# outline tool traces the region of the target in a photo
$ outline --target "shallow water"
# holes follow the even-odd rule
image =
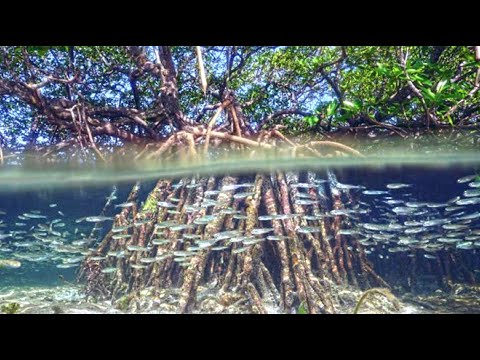
[[[112,227],[112,220],[86,222],[78,219],[94,216],[112,218],[122,210],[114,205],[124,203],[136,180],[141,180],[139,202],[144,202],[160,177],[177,179],[181,175],[237,174],[246,178],[257,171],[284,170],[299,170],[315,173],[318,179],[329,180],[331,189],[339,188],[344,209],[351,211],[348,215],[341,215],[341,227],[348,235],[348,230],[359,231],[365,247],[376,272],[389,283],[397,296],[408,294],[425,296],[445,291],[436,273],[441,259],[451,253],[459,254],[462,264],[454,263],[449,270],[458,283],[467,283],[471,286],[475,285],[466,275],[465,269],[474,276],[474,283],[480,279],[480,216],[476,215],[480,210],[480,189],[479,185],[480,160],[475,153],[391,157],[354,159],[350,158],[324,160],[252,159],[204,164],[183,164],[147,167],[134,171],[105,169],[96,171],[65,170],[47,171],[13,168],[0,173],[0,260],[15,260],[21,262],[21,267],[3,266],[0,270],[0,303],[6,303],[1,294],[24,289],[52,287],[59,289],[76,283],[79,266],[90,249],[94,249]],[[392,230],[371,228],[371,224],[382,226],[393,224],[401,225],[401,229]],[[413,265],[418,273],[413,284],[409,274]],[[330,171],[341,185],[327,176]],[[345,189],[342,184],[353,185],[358,188]],[[468,181],[458,180],[473,175]],[[112,202],[105,208],[109,196]],[[238,189],[237,193],[248,190]],[[306,190],[299,188],[300,194]]]

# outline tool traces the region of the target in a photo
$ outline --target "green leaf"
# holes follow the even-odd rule
[[[327,107],[326,114],[327,116],[331,116],[335,114],[338,107],[338,103],[335,101],[333,102],[331,102]]]
[[[376,69],[379,74],[386,75],[388,73],[388,69],[386,68],[385,64],[379,63],[377,63],[377,69]]]
[[[423,90],[423,95],[428,99],[432,101],[436,101],[436,97],[435,93],[432,92],[432,90],[427,88]]]
[[[450,115],[446,115],[448,116],[446,117],[448,121],[451,126],[454,126],[454,123]]]
[[[350,101],[346,100],[344,100],[343,103],[344,107],[350,110],[355,110],[357,108],[356,104]]]
[[[28,52],[33,52],[40,56],[40,57],[44,57],[47,53],[51,47],[49,46],[28,46],[27,49]]]
[[[317,122],[318,124],[318,120],[319,120],[317,116],[313,115],[312,116],[308,116],[304,118],[304,122],[305,120],[309,126],[314,126]]]
[[[305,301],[303,301],[299,306],[297,310],[297,314],[308,314],[308,311],[306,307]]]
[[[441,93],[442,91],[445,87],[448,81],[449,80],[445,79],[443,80],[442,80],[438,83],[436,87],[436,91],[437,93]]]

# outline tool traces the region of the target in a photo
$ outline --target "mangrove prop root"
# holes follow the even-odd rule
[[[280,258],[281,266],[281,304],[284,311],[291,312],[293,305],[293,283],[289,263],[289,258],[287,250],[287,246],[288,240],[284,240],[282,239],[275,244]],[[264,201],[268,215],[278,215],[276,200],[274,196],[273,189],[269,182],[267,182],[264,197]],[[284,230],[281,221],[273,219],[272,224],[275,236],[284,236]]]
[[[310,199],[318,199],[318,206],[305,206],[297,204],[298,189],[291,186],[292,182],[306,181],[295,173],[276,172],[247,177],[204,177],[182,178],[174,188],[171,180],[160,180],[150,192],[141,210],[135,206],[122,209],[115,219],[114,226],[118,227],[141,222],[122,233],[131,235],[127,238],[113,239],[111,230],[97,248],[96,255],[106,256],[104,260],[86,262],[85,267],[89,269],[87,283],[88,293],[116,298],[139,291],[146,286],[153,286],[157,289],[179,287],[178,313],[192,312],[196,307],[198,287],[206,284],[215,288],[221,293],[232,291],[246,294],[255,312],[266,313],[265,304],[278,305],[283,312],[292,313],[303,302],[310,313],[335,313],[335,304],[332,294],[331,283],[357,285],[353,272],[359,273],[383,287],[389,286],[374,272],[363,251],[350,251],[347,245],[354,249],[363,249],[354,238],[330,240],[332,228],[337,233],[343,222],[331,223],[324,217],[313,221],[304,219],[301,215],[319,215],[330,211],[321,187],[317,187],[321,193],[309,189]],[[203,240],[211,239],[218,232],[239,229],[248,237],[254,228],[271,227],[278,240],[264,240],[249,247],[246,251],[237,254],[230,251],[245,246],[240,243],[231,243],[228,250],[214,251],[209,248],[200,250],[182,265],[173,260],[173,255],[144,266],[141,260],[145,257],[152,258],[187,249],[195,243],[184,234],[198,235]],[[192,225],[196,218],[216,213],[215,218],[208,224],[173,232],[168,226],[157,228],[156,224],[173,221],[179,224]],[[234,185],[245,181],[254,182],[253,195],[246,198],[234,198],[235,190],[221,190],[226,185]],[[201,207],[206,191],[220,189],[213,207]],[[280,220],[257,221],[260,213],[271,215],[287,214],[293,216]],[[321,232],[307,233],[297,232],[300,227],[312,226],[312,222],[320,227]],[[173,211],[156,205],[160,200],[177,204]],[[128,201],[138,202],[138,185],[129,194]],[[117,267],[117,273],[107,276],[100,271],[105,267]],[[129,245],[146,247],[148,251],[126,251]],[[124,258],[108,256],[108,252],[125,251]],[[152,240],[158,238],[168,240],[164,244],[152,246]],[[343,277],[339,271],[340,258],[344,260]],[[243,217],[235,217],[227,208],[241,213]],[[341,200],[337,199],[336,208],[342,208]]]
[[[184,313],[190,311],[195,303],[196,289],[203,272],[202,266],[203,268],[209,250],[204,250],[198,255],[194,256],[189,267],[186,271],[184,277],[179,304],[179,312]],[[233,192],[231,191],[220,192],[217,199],[217,203],[214,208],[214,213],[220,213],[220,211],[227,208],[231,204],[233,197]],[[211,222],[206,225],[205,232],[205,238],[210,238],[214,234],[220,231],[226,215],[220,215]],[[227,176],[222,180],[222,186],[231,185],[237,182],[235,178]]]
[[[262,301],[255,287],[252,283],[248,283],[246,286],[248,295],[253,307],[256,311],[254,312],[261,314],[266,314],[267,312],[263,305]]]

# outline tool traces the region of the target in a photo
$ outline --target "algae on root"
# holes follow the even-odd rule
[[[145,202],[142,208],[141,212],[142,214],[151,213],[155,213],[157,210],[157,205],[158,199],[161,194],[161,193],[160,189],[156,189],[150,193]]]
[[[128,310],[131,300],[132,302],[133,296],[131,295],[124,295],[117,301],[115,306],[118,310],[126,312]]]
[[[307,310],[305,301],[303,301],[299,306],[297,310],[297,314],[309,314],[308,310]]]

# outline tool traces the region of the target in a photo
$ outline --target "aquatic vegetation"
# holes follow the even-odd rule
[[[53,305],[51,308],[54,314],[62,314],[64,313],[64,309],[60,305],[56,304],[57,305]]]
[[[308,314],[308,311],[306,307],[305,302],[302,302],[299,306],[296,313],[299,314]]]
[[[393,305],[397,311],[400,310],[400,305],[398,299],[393,295],[389,289],[385,288],[373,288],[364,292],[364,293],[360,298],[357,303],[354,310],[353,309],[353,314],[358,314],[359,311],[362,305],[366,302],[369,297],[376,295],[380,295],[388,299]]]
[[[20,304],[18,303],[13,302],[5,305],[3,305],[0,307],[0,311],[5,314],[15,314],[19,312],[20,308]]]
[[[133,295],[124,295],[116,301],[115,306],[118,310],[125,312],[127,311],[131,302],[133,298]]]

